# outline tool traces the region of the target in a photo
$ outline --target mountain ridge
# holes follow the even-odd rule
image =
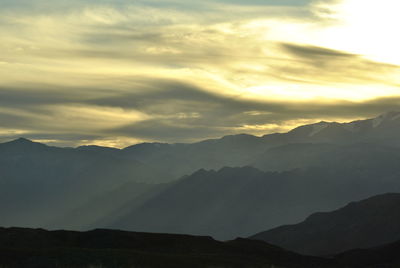
[[[14,228],[0,228],[0,265],[11,268],[18,267],[39,267],[43,268],[58,267],[144,267],[224,267],[228,268],[251,267],[268,268],[277,266],[287,268],[334,267],[329,260],[315,257],[302,256],[263,242],[243,239],[237,239],[225,242],[218,241],[206,236],[129,232],[117,230],[98,229],[85,232],[78,232],[61,230],[55,231],[49,231],[42,229]]]
[[[9,268],[32,267],[45,268],[60,267],[64,268],[101,267],[115,268],[119,267],[180,268],[192,267],[196,268],[209,267],[234,268],[248,267],[261,268],[372,268],[380,267],[393,268],[399,267],[400,259],[398,253],[400,246],[400,241],[374,248],[362,249],[354,249],[328,258],[307,256],[301,255],[261,241],[239,238],[229,241],[221,242],[206,236],[197,236],[157,233],[144,233],[105,229],[98,229],[82,232],[64,230],[50,231],[43,229],[15,228],[0,228],[0,266]]]
[[[175,218],[170,219],[168,230],[200,234],[207,233],[227,238],[237,235],[248,235],[284,224],[298,222],[316,210],[332,210],[352,200],[399,189],[400,170],[397,161],[400,157],[398,147],[400,131],[398,112],[383,114],[373,128],[373,119],[350,122],[351,126],[345,124],[324,122],[299,127],[287,133],[273,134],[264,137],[257,137],[245,134],[227,136],[222,138],[190,144],[145,143],[121,149],[93,146],[82,146],[75,148],[59,148],[22,139],[0,145],[0,213],[6,217],[0,218],[0,225],[8,226],[23,223],[29,227],[43,226],[54,228],[60,227],[65,228],[108,227],[113,220],[122,220],[123,213],[133,215],[148,202],[163,195],[168,189],[172,189],[168,200],[176,204]],[[199,207],[199,215],[188,209],[191,219],[185,219],[182,206],[190,201],[200,205],[211,201],[204,197],[209,197],[219,205],[215,207],[210,203],[213,213],[206,213],[207,207]],[[219,233],[227,223],[223,219],[224,213],[231,218],[230,228],[225,228],[226,233]],[[190,230],[174,221],[180,218],[193,225]],[[238,214],[239,210],[249,219],[253,217],[260,225],[248,225],[248,219]],[[288,216],[284,217],[278,206],[274,207],[277,202],[284,204]],[[195,184],[203,191],[202,197],[191,193],[196,190]],[[268,202],[264,207],[256,202],[255,197]],[[107,215],[101,215],[101,206],[107,208]],[[80,222],[76,216],[78,212],[85,215]],[[111,206],[109,195],[117,196]],[[116,219],[105,217],[108,215],[118,215]],[[258,212],[261,216],[254,215],[257,209],[266,209]],[[292,196],[304,201],[298,204]],[[199,219],[201,212],[204,217],[201,225]],[[363,134],[354,134],[354,130],[360,130]],[[278,183],[274,178],[279,177],[284,178]],[[260,172],[252,169],[245,166],[256,167]],[[227,167],[240,167],[230,171]],[[289,194],[288,201],[281,198]],[[150,226],[145,221],[142,226]],[[208,179],[210,186],[204,184]],[[209,173],[204,170],[216,170]],[[107,225],[95,225],[101,222]],[[195,174],[200,169],[203,173]],[[163,187],[155,186],[166,183]],[[315,194],[309,191],[315,189]]]
[[[316,211],[336,209],[355,199],[362,199],[374,195],[396,190],[400,192],[399,176],[393,176],[393,169],[398,169],[398,162],[392,162],[387,168],[386,175],[378,170],[381,176],[380,180],[376,180],[377,176],[374,171],[374,166],[366,163],[361,172],[351,167],[340,169],[333,167],[312,168],[278,172],[262,171],[253,167],[226,167],[219,170],[200,170],[175,182],[155,196],[106,227],[129,230],[183,233],[202,235],[207,234],[222,240],[231,239],[237,236],[245,237],[267,228],[265,226],[272,228],[287,223],[300,222],[307,216]],[[371,171],[366,170],[370,166]]]
[[[314,123],[303,125],[298,126],[287,132],[280,132],[265,134],[261,136],[257,136],[250,134],[245,133],[237,134],[232,134],[228,135],[218,138],[201,140],[197,142],[189,143],[173,143],[153,142],[149,142],[139,143],[127,146],[123,148],[108,147],[89,144],[75,147],[75,149],[94,146],[100,148],[114,148],[118,150],[127,150],[131,149],[136,146],[163,146],[170,145],[174,146],[196,144],[208,142],[214,142],[220,140],[226,140],[242,138],[259,139],[269,138],[280,135],[297,133],[306,129],[308,130],[313,129],[313,130],[307,134],[311,137],[317,134],[321,131],[330,126],[341,126],[348,130],[355,131],[362,129],[362,127],[371,126],[372,128],[376,128],[383,124],[387,124],[388,122],[400,119],[400,111],[388,111],[374,118],[362,119],[342,123],[331,121],[321,121]],[[23,137],[22,137],[3,143],[16,142],[23,142],[21,141],[39,143]],[[53,147],[62,148],[63,147],[51,146]],[[64,147],[65,148],[71,148],[69,147]]]
[[[256,234],[249,238],[263,240],[300,253],[310,255],[332,255],[357,248],[371,248],[394,242],[400,239],[400,193],[386,193],[358,201],[352,202],[341,208],[334,211],[313,213],[302,222],[294,225],[285,225],[263,232]]]

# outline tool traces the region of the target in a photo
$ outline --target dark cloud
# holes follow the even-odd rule
[[[341,51],[320,47],[304,45],[293,44],[287,43],[282,43],[281,45],[284,49],[297,56],[308,59],[310,58],[331,57],[343,57],[352,58],[357,57],[359,56],[353,54],[347,53]]]
[[[5,107],[9,107],[24,106],[24,107],[37,106],[42,104],[46,104],[53,103],[53,104],[70,102],[78,100],[76,96],[67,91],[46,89],[36,88],[35,87],[31,89],[27,88],[18,88],[0,87],[0,106]]]
[[[265,102],[263,106],[257,102],[228,101],[202,114],[200,118],[164,118],[166,117],[155,118],[137,123],[114,129],[108,129],[109,135],[123,135],[132,136],[140,138],[150,138],[154,140],[172,142],[190,142],[206,138],[217,137],[230,134],[237,134],[245,132],[253,132],[253,134],[267,134],[267,132],[263,133],[254,133],[254,130],[246,130],[240,127],[245,125],[249,126],[254,125],[277,124],[277,130],[284,125],[286,121],[308,119],[312,120],[316,118],[327,120],[334,120],[337,118],[371,118],[376,116],[389,110],[400,110],[400,98],[382,98],[360,103],[351,102],[323,103],[304,102],[295,104],[282,102],[278,103],[271,103]],[[202,103],[205,107],[209,107],[209,102]],[[241,110],[236,108],[241,106]]]
[[[244,2],[240,0],[214,0],[215,2],[232,3],[243,5],[272,5],[281,6],[285,5],[292,6],[298,6],[310,4],[312,0],[256,0],[248,1]]]
[[[0,86],[0,107],[11,107],[16,108],[20,107],[27,108],[39,107],[43,105],[53,104],[54,105],[61,104],[82,103],[95,97],[100,99],[104,96],[112,96],[116,92],[120,92],[120,90],[111,88],[105,88],[89,86],[64,86],[56,84],[35,84],[33,83],[25,87],[20,86],[10,87]]]
[[[303,8],[309,0],[261,1],[212,0],[203,2],[140,0],[131,5],[122,0],[55,1],[40,9],[44,2],[0,0],[5,10],[0,17],[5,51],[1,64],[0,74],[8,74],[0,88],[0,137],[10,137],[14,131],[29,134],[28,138],[63,141],[69,144],[77,143],[81,140],[92,140],[119,137],[175,142],[196,140],[241,132],[261,134],[285,128],[289,121],[371,117],[388,110],[398,109],[399,101],[397,97],[355,102],[347,101],[301,101],[293,97],[278,101],[275,87],[299,85],[299,95],[309,94],[308,85],[315,96],[336,97],[332,88],[339,85],[339,98],[347,86],[376,85],[395,86],[395,80],[386,77],[400,71],[398,66],[375,62],[358,55],[321,47],[288,43],[275,43],[274,25],[300,23],[314,19],[309,8]],[[258,99],[239,92],[250,92],[253,87],[265,88],[265,96]],[[274,98],[268,98],[269,85],[274,93]],[[39,81],[43,84],[34,84],[29,80]]]
[[[1,128],[6,128],[12,129],[24,127],[24,128],[30,125],[31,119],[26,116],[15,114],[14,112],[10,111],[0,111],[0,116]]]
[[[189,120],[184,120],[187,122],[180,122],[183,120],[175,119],[154,119],[136,123],[138,124],[128,125],[117,129],[113,129],[108,132],[112,135],[126,135],[133,136],[140,139],[149,140],[147,139],[168,142],[190,142],[198,140],[222,136],[230,132],[231,131],[218,127],[214,127],[211,125],[199,125],[193,122],[189,122]]]
[[[87,103],[106,106],[120,107],[126,109],[135,109],[154,116],[173,116],[181,114],[191,114],[196,113],[200,115],[207,115],[207,118],[200,117],[196,118],[198,124],[207,124],[211,125],[218,121],[218,118],[224,118],[222,120],[230,122],[231,118],[248,111],[259,110],[277,111],[282,110],[281,104],[273,102],[250,100],[244,100],[242,96],[217,94],[213,89],[205,89],[183,81],[160,79],[136,80],[138,86],[130,91],[107,98],[96,98],[88,101]],[[224,126],[224,124],[218,123],[216,125]],[[214,120],[210,120],[213,116]]]
[[[227,96],[210,93],[200,88],[183,82],[170,80],[152,80],[145,83],[146,87],[134,92],[122,94],[115,97],[90,100],[89,102],[98,105],[121,107],[125,109],[135,109],[151,115],[151,119],[113,129],[106,130],[111,135],[123,135],[141,138],[149,138],[161,141],[175,142],[180,141],[191,141],[207,137],[217,137],[221,135],[243,132],[243,126],[274,124],[284,126],[285,121],[294,120],[321,118],[334,120],[336,118],[372,117],[389,110],[395,110],[400,108],[400,98],[383,98],[362,102],[350,102],[343,101],[324,103],[325,102],[305,101],[296,102],[290,101],[246,100],[240,97]]]
[[[293,61],[289,64],[281,66],[275,66],[276,70],[280,71],[282,79],[288,78],[288,80],[292,80],[296,78],[304,83],[319,84],[339,83],[344,84],[359,84],[357,85],[376,83],[391,85],[386,76],[400,70],[400,67],[396,65],[378,62],[366,59],[359,55],[321,47],[284,43],[280,43],[281,48],[291,56]],[[393,86],[399,86],[395,84]]]
[[[104,45],[121,44],[121,42],[125,43],[127,42],[131,43],[136,42],[142,42],[158,44],[165,41],[165,37],[164,37],[163,33],[158,30],[148,33],[143,32],[143,28],[141,29],[135,28],[131,28],[125,29],[125,31],[121,33],[121,27],[112,27],[111,29],[103,27],[103,32],[96,32],[96,29],[92,29],[92,32],[82,37],[83,41],[93,44],[99,45],[100,44]]]
[[[291,120],[316,119],[334,120],[338,118],[372,117],[389,110],[398,110],[400,106],[400,97],[382,98],[361,102],[339,101],[335,102],[250,100],[239,96],[231,96],[214,93],[209,89],[205,89],[183,81],[163,79],[148,79],[134,77],[127,79],[131,84],[131,88],[123,91],[114,91],[110,90],[108,95],[98,96],[94,94],[88,94],[81,98],[76,98],[76,89],[70,88],[71,96],[66,95],[67,90],[62,90],[60,94],[45,91],[34,94],[34,90],[24,96],[18,91],[1,89],[1,103],[13,104],[14,108],[6,112],[0,112],[0,119],[3,128],[14,129],[23,129],[31,132],[28,137],[38,139],[60,139],[60,144],[70,144],[79,143],[81,139],[89,140],[117,136],[122,136],[145,140],[152,140],[172,142],[187,142],[243,132],[247,132],[255,134],[267,134],[255,130],[250,127],[271,124],[277,124],[277,130]],[[61,105],[72,103],[91,107],[118,108],[128,111],[135,110],[147,115],[143,120],[121,126],[96,130],[96,134],[84,128],[80,129],[74,126],[74,120],[58,122],[56,114],[52,115],[49,111],[44,122],[42,113],[35,113],[35,109],[28,107],[36,107],[40,112],[40,107],[57,103]],[[10,137],[10,133],[1,137]],[[102,122],[102,117],[97,119]],[[248,131],[245,126],[250,126]],[[88,126],[92,123],[87,121]]]

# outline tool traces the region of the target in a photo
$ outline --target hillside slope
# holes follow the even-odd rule
[[[353,202],[342,208],[331,212],[320,213],[316,213],[307,218],[304,222],[293,225],[283,226],[264,232],[255,235],[250,238],[266,241],[303,254],[318,255],[330,255],[357,248],[369,248],[400,240],[400,194],[393,193],[376,196],[357,202]]]
[[[201,170],[174,183],[138,207],[131,210],[107,227],[136,231],[164,232],[173,233],[185,233],[199,235],[210,235],[221,240],[232,239],[239,236],[246,237],[263,230],[285,224],[299,222],[315,211],[326,211],[335,209],[355,200],[390,191],[400,190],[399,176],[393,178],[393,172],[383,173],[378,178],[373,171],[350,168],[315,168],[303,170],[295,170],[287,172],[263,172],[251,167],[241,168],[224,168],[218,171],[209,171]]]
[[[50,232],[42,229],[0,228],[0,266],[10,268],[31,267],[45,268],[56,267],[105,267],[110,268],[133,267],[228,267],[260,267],[268,268],[277,267],[288,268],[333,267],[330,261],[319,258],[302,256],[268,244],[264,242],[239,239],[227,242],[218,242],[209,237],[199,237],[184,235],[158,234],[125,232],[113,230],[97,230],[86,232],[56,231]]]

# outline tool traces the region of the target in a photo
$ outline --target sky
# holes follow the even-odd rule
[[[58,146],[77,146],[87,144],[120,147],[142,142],[191,142],[233,134],[246,133],[256,135],[287,131],[297,126],[326,120],[342,122],[373,117],[387,111],[400,109],[400,38],[398,33],[400,2],[393,0],[246,0],[211,0],[199,1],[177,0],[34,0],[0,0],[0,142],[22,137]]]

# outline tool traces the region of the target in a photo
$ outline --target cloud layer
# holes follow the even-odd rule
[[[399,109],[399,67],[396,62],[376,61],[373,56],[362,55],[351,49],[347,50],[322,45],[321,36],[341,22],[326,15],[333,4],[329,2],[291,1],[251,1],[245,4],[234,1],[209,1],[193,4],[182,1],[138,1],[131,5],[123,1],[17,1],[0,0],[2,7],[0,19],[0,49],[5,52],[0,57],[0,141],[22,136],[54,144],[73,146],[90,143],[120,147],[143,141],[189,142],[243,132],[259,135],[279,131],[285,131],[300,124],[323,120],[348,120],[372,116],[390,109]]]

